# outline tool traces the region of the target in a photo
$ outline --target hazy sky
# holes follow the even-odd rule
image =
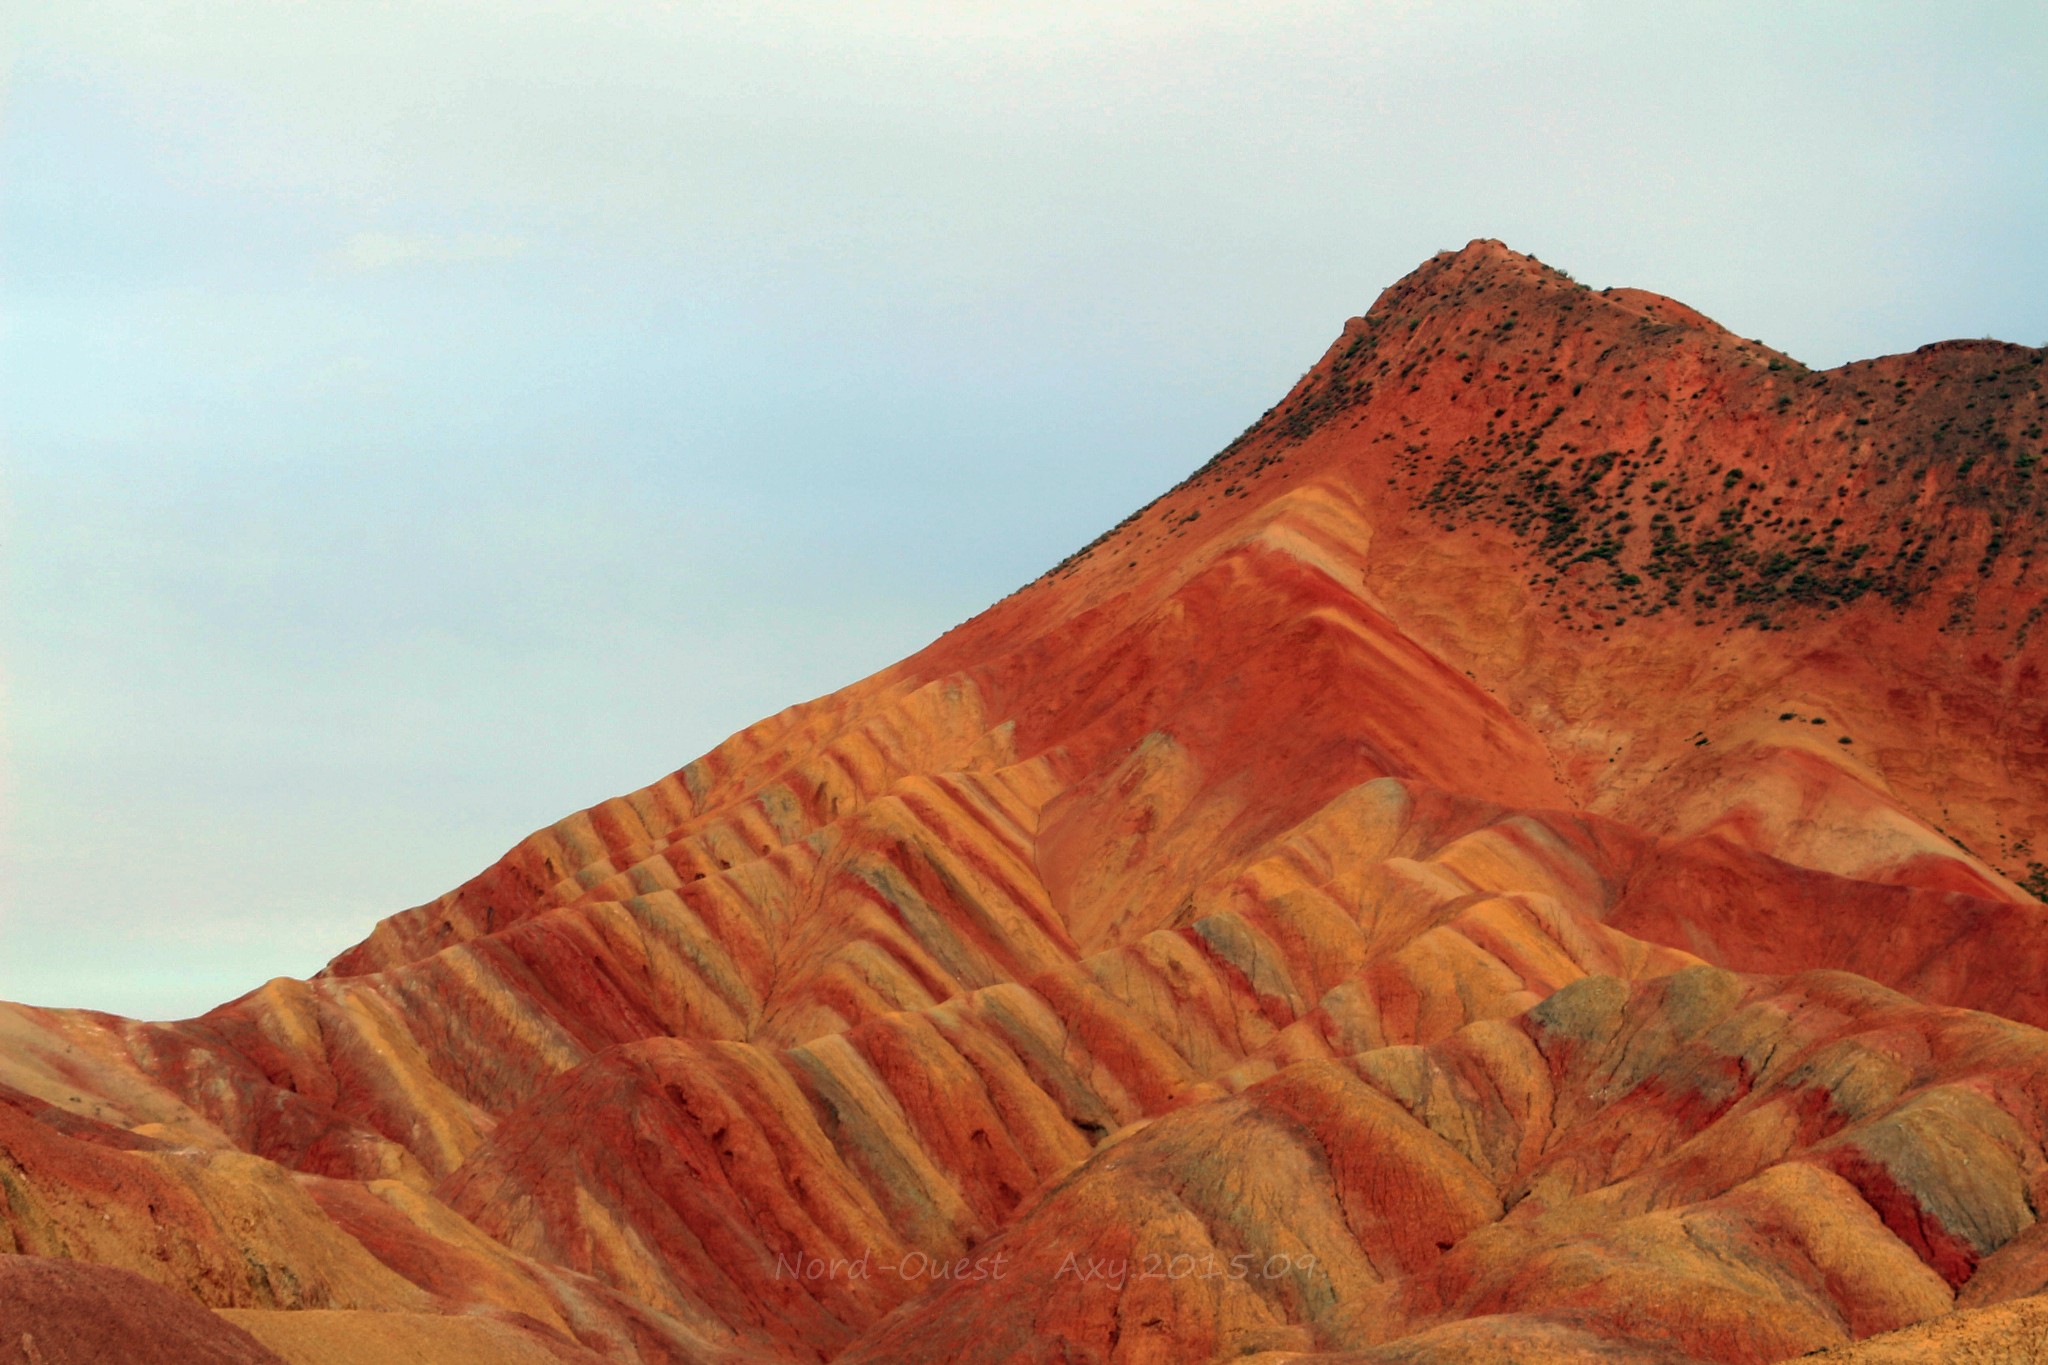
[[[386,915],[456,885],[532,828],[666,773],[749,721],[890,663],[1020,584],[1206,459],[1284,392],[1349,317],[1434,250],[1497,236],[1593,283],[1651,287],[1821,366],[1957,335],[2048,341],[2048,29],[2037,4],[928,4],[112,3],[6,4],[0,137],[0,447],[6,787],[0,997],[162,1016],[195,1012],[278,974],[306,975]]]

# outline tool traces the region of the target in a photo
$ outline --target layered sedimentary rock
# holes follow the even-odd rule
[[[766,720],[657,783],[541,830],[455,892],[389,919],[312,981],[275,981],[198,1019],[159,1025],[79,1012],[0,1008],[0,1250],[131,1270],[224,1312],[277,1354],[312,1363],[407,1350],[457,1358],[688,1361],[1765,1361],[1915,1330],[2017,1339],[2048,1276],[2048,1112],[2044,687],[2042,352],[1962,342],[1818,373],[1655,295],[1588,288],[1485,241],[1434,259],[1382,296],[1277,407],[1191,478],[1025,589],[886,672]]]

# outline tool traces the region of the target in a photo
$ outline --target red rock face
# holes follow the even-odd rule
[[[1819,374],[1655,295],[1589,289],[1484,241],[1432,260],[1387,292],[1270,414],[1193,477],[1039,580],[891,670],[762,722],[660,782],[539,831],[467,885],[383,923],[312,982],[276,981],[199,1019],[167,1024],[0,1008],[0,1251],[123,1267],[229,1313],[295,1360],[395,1349],[630,1361],[1770,1361],[1911,1328],[1897,1349],[2033,1319],[2007,1306],[2048,1286],[2048,1025],[2043,650],[2042,352],[1955,342]]]

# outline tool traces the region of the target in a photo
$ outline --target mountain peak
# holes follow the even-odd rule
[[[1561,274],[1534,256],[1514,249],[1498,239],[1476,237],[1461,248],[1440,250],[1418,267],[1418,271],[1434,269],[1445,270],[1475,270],[1490,266],[1502,266],[1514,269],[1553,274]]]
[[[2048,480],[2034,477],[2044,453],[2041,353],[1994,345],[1945,345],[1818,374],[1772,348],[1736,336],[1688,306],[1641,290],[1587,288],[1535,259],[1487,239],[1434,257],[1381,295],[1241,445],[1244,456],[1271,463],[1283,449],[1294,468],[1362,460],[1410,509],[1448,532],[1486,527],[1519,545],[1533,586],[1567,629],[1600,631],[1666,613],[1699,624],[1778,629],[1869,597],[1901,610],[1938,603],[1942,630],[1998,631],[2023,644],[2037,617],[2032,563],[2048,543]]]
[[[1365,316],[1370,317],[1387,312],[1410,313],[1437,303],[1457,303],[1471,300],[1492,287],[1519,287],[1576,286],[1568,275],[1497,240],[1484,238],[1473,240],[1460,250],[1441,250],[1383,292]]]

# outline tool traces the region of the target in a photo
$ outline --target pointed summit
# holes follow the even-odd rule
[[[1410,313],[1438,302],[1469,301],[1489,288],[1576,286],[1569,276],[1494,239],[1476,239],[1457,251],[1440,251],[1380,294],[1368,317],[1390,309]]]

